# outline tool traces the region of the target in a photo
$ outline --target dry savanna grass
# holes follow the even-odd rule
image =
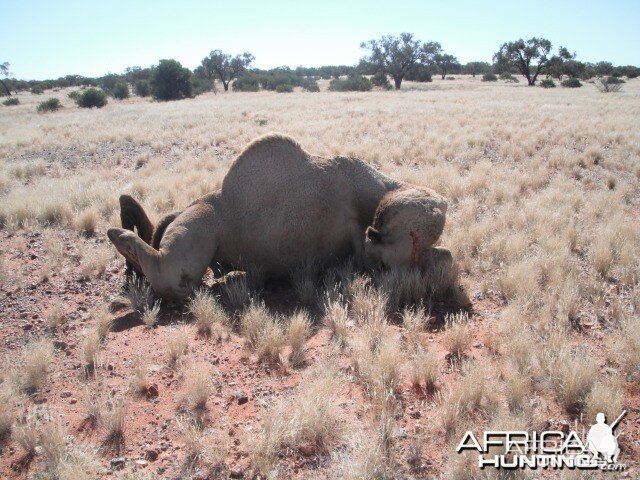
[[[220,338],[226,335],[230,325],[230,320],[219,302],[210,294],[203,290],[197,290],[189,304],[189,309],[195,319],[196,327],[198,333],[207,336],[215,335]]]
[[[235,155],[250,141],[272,130],[293,136],[309,153],[358,157],[395,179],[434,189],[448,198],[447,224],[439,244],[451,250],[474,306],[468,315],[442,307],[446,279],[410,271],[364,272],[349,262],[322,273],[309,264],[296,272],[291,287],[297,307],[309,313],[283,314],[262,304],[263,275],[259,268],[225,280],[219,300],[197,291],[189,308],[196,325],[181,328],[167,308],[167,326],[143,330],[181,379],[176,392],[157,401],[184,401],[184,417],[198,417],[177,428],[193,468],[168,470],[164,475],[189,477],[208,464],[250,464],[265,476],[287,475],[294,461],[304,478],[382,478],[409,477],[494,478],[448,448],[465,429],[507,428],[530,429],[554,417],[589,426],[601,410],[610,422],[623,409],[638,409],[634,387],[640,367],[640,224],[637,213],[640,206],[640,80],[628,80],[620,92],[603,95],[590,83],[579,89],[545,89],[456,75],[456,81],[404,82],[402,92],[326,92],[327,82],[321,81],[321,93],[218,93],[178,102],[151,102],[137,97],[110,103],[100,111],[71,108],[37,116],[38,96],[20,93],[20,105],[4,110],[0,130],[0,223],[3,238],[0,279],[6,285],[53,289],[70,278],[111,290],[122,270],[123,260],[103,237],[106,227],[120,225],[118,194],[133,194],[154,222],[220,187]],[[19,359],[0,385],[0,417],[0,433],[15,439],[18,451],[37,453],[43,422],[23,415],[33,408],[25,392],[47,392],[47,369],[64,364],[43,341]],[[224,427],[222,438],[197,414],[211,390],[222,363],[196,369],[218,348],[236,350],[234,334],[225,342],[208,341],[232,330],[241,335],[251,357],[228,370],[232,379],[250,369],[256,384],[255,418],[215,418]],[[76,304],[57,300],[44,314],[50,336],[79,334],[73,354],[89,365],[111,352],[111,338],[129,333],[109,332],[113,316],[105,309],[92,309],[76,331]],[[58,429],[50,427],[50,447],[41,464],[58,477],[83,462],[68,443],[61,456]],[[124,407],[100,398],[88,404],[104,435],[123,430]],[[156,324],[153,292],[142,279],[133,279],[124,292],[131,305],[150,324]],[[11,239],[38,233],[37,273],[22,266]],[[308,351],[309,322],[318,313],[339,349],[321,344]],[[347,374],[337,382],[320,373],[332,355]],[[243,439],[228,452],[227,420],[236,432],[256,440],[250,449]],[[137,366],[132,373],[134,391],[152,374]],[[256,368],[255,360],[269,364],[289,363],[297,369]],[[65,89],[50,93],[73,107]],[[399,427],[407,431],[406,442],[392,438]],[[50,383],[74,374],[66,370],[51,376]],[[630,441],[623,452],[624,461],[633,461]],[[129,396],[132,407],[148,400]],[[625,421],[625,428],[635,435],[636,424]],[[422,449],[409,442],[424,437]],[[422,417],[408,417],[409,405]],[[218,412],[212,401],[204,413]],[[348,390],[347,402],[336,399]],[[310,452],[316,458],[298,462]]]

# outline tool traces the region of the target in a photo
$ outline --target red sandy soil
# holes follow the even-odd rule
[[[102,277],[82,281],[78,266],[72,262],[77,237],[71,232],[59,232],[72,266],[53,274],[47,282],[39,282],[39,275],[45,256],[41,236],[37,231],[19,230],[15,233],[0,231],[6,271],[16,273],[0,287],[0,357],[11,360],[30,339],[46,335],[57,342],[56,354],[46,385],[32,398],[35,403],[48,406],[79,444],[87,443],[98,446],[104,442],[105,432],[87,422],[87,404],[98,391],[111,392],[126,399],[127,415],[123,447],[120,453],[105,445],[100,452],[103,468],[100,473],[106,479],[111,475],[110,459],[124,456],[128,466],[133,464],[159,478],[183,478],[185,465],[184,445],[176,420],[181,409],[180,370],[167,366],[165,342],[180,324],[192,322],[184,306],[163,307],[159,326],[151,330],[142,324],[138,314],[129,309],[114,312],[114,329],[107,335],[99,366],[92,377],[87,378],[81,356],[84,329],[91,324],[90,312],[95,307],[113,297],[122,289],[125,263],[120,259],[110,263]],[[328,330],[320,328],[309,341],[308,366],[301,370],[262,365],[246,351],[242,337],[234,335],[222,341],[197,336],[194,327],[190,326],[191,337],[185,363],[206,360],[212,367],[216,385],[206,405],[205,424],[217,431],[228,452],[222,472],[211,474],[203,470],[196,473],[196,478],[250,478],[249,443],[259,435],[262,415],[274,401],[287,395],[300,382],[303,372],[330,359],[345,375],[350,373],[350,358],[331,344]],[[435,397],[417,391],[406,381],[398,395],[397,423],[393,447],[397,478],[429,478],[444,473],[447,446],[439,422],[439,410]],[[487,365],[488,376],[496,374],[491,352],[485,347],[485,339],[493,334],[503,302],[499,298],[475,293],[471,320],[475,337],[470,355]],[[640,386],[630,381],[625,383],[629,413],[624,422],[621,462],[637,463],[640,453]],[[281,459],[282,478],[309,478],[330,467],[330,457],[303,447],[297,450],[285,451]],[[365,419],[371,415],[371,406],[365,402],[362,386],[353,380],[345,383],[339,407],[345,419]],[[17,468],[24,453],[14,441],[10,440],[1,447],[0,478],[27,478],[37,467],[37,458],[28,468]],[[448,392],[448,384],[460,374],[448,363],[441,341],[442,331],[424,332],[425,340],[433,344],[441,360],[440,392]],[[157,396],[136,395],[129,389],[137,359],[149,367],[148,380],[157,390]],[[46,314],[56,305],[62,305],[69,322],[54,332],[47,331]],[[571,419],[551,402],[543,414],[551,427],[566,425]],[[422,461],[413,469],[406,461],[410,443],[422,445]],[[603,359],[602,335],[595,329],[582,334],[581,340],[597,347]],[[289,307],[296,305],[285,292],[277,291],[265,295],[268,304],[270,295]],[[105,242],[105,235],[98,234],[90,242]],[[637,465],[625,475],[636,476]],[[159,456],[154,460],[148,455],[151,449]],[[247,402],[240,404],[241,395],[247,395]]]

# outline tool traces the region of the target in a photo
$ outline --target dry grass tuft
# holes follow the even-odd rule
[[[169,331],[166,343],[166,349],[168,361],[171,366],[175,365],[179,362],[183,355],[187,353],[189,342],[189,331],[184,327]]]
[[[402,313],[402,322],[406,330],[406,335],[408,343],[410,347],[418,347],[421,343],[421,335],[426,329],[430,321],[430,315],[422,306],[417,308],[406,308]]]
[[[414,351],[411,353],[409,365],[409,377],[413,386],[424,388],[425,392],[432,393],[436,391],[436,384],[439,374],[440,365],[437,357],[433,352],[426,348],[422,347],[416,347]]]
[[[291,352],[289,358],[291,365],[295,368],[299,368],[305,365],[306,361],[306,341],[311,335],[311,324],[308,315],[305,311],[299,311],[292,316],[289,320],[286,333],[287,342],[291,347]]]
[[[223,298],[227,306],[234,312],[241,312],[251,304],[252,298],[252,293],[247,275],[243,275],[241,276],[235,276],[227,279],[223,286],[222,290]]]
[[[204,363],[198,363],[190,366],[184,373],[184,382],[182,392],[182,400],[185,405],[194,410],[204,410],[211,391],[211,370],[208,364]]]
[[[585,403],[584,414],[585,422],[591,424],[595,423],[597,414],[601,412],[605,414],[606,418],[606,422],[610,424],[615,418],[622,413],[624,406],[624,394],[619,382],[611,381],[604,383],[598,382],[594,384],[586,398]]]
[[[569,345],[565,344],[556,351],[550,354],[548,365],[553,388],[559,403],[571,414],[577,414],[585,408],[586,399],[590,392],[597,377],[597,366],[590,356],[583,353],[579,355],[573,352]]]
[[[49,367],[54,358],[54,348],[52,342],[47,339],[41,339],[32,341],[24,347],[22,351],[19,370],[15,373],[20,375],[16,380],[25,392],[34,392],[40,388],[44,383],[46,379]]]
[[[114,446],[118,448],[124,441],[126,414],[126,404],[122,397],[110,396],[101,402],[98,417],[98,423],[106,434],[105,443]]]
[[[67,317],[64,308],[60,305],[56,305],[50,309],[47,315],[46,319],[48,327],[52,331],[63,325],[67,323]]]
[[[252,452],[252,463],[263,475],[271,471],[277,460],[278,455],[284,447],[296,448],[304,445],[320,454],[328,451],[330,447],[339,443],[344,433],[343,423],[339,416],[335,400],[340,381],[337,372],[330,370],[313,372],[309,377],[304,379],[294,393],[278,403],[268,411],[263,421],[261,437]]]
[[[145,279],[138,278],[135,272],[127,282],[124,291],[125,298],[129,301],[131,308],[139,312],[143,312],[145,309],[154,305],[154,295],[150,285]]]
[[[463,358],[468,349],[471,347],[474,337],[469,324],[469,319],[467,313],[460,313],[447,315],[445,320],[446,328],[443,338],[443,344],[447,350],[455,360],[459,360]]]
[[[246,338],[247,346],[253,350],[261,361],[269,363],[276,363],[280,362],[280,355],[285,343],[285,333],[278,319],[271,314],[262,303],[252,302],[250,306],[243,314],[240,320],[240,328],[242,335]]]
[[[88,207],[78,214],[76,218],[75,225],[76,231],[80,234],[88,237],[93,235],[96,231],[97,225],[99,218],[99,213],[96,208],[92,207]]]
[[[149,328],[153,328],[157,324],[159,316],[161,301],[155,301],[152,306],[147,305],[143,308],[142,315],[142,320],[145,325]]]
[[[348,323],[349,319],[348,314],[348,308],[343,300],[341,295],[338,294],[334,300],[327,291],[324,302],[324,310],[323,325],[330,330],[332,340],[336,341],[341,348],[345,347],[347,343],[348,331]]]
[[[354,371],[363,382],[367,395],[375,402],[381,402],[398,390],[401,378],[401,368],[404,358],[404,354],[401,349],[400,342],[387,330],[381,334],[381,338],[376,341],[373,348],[371,339],[367,337],[366,330],[360,333],[355,340],[351,362]]]
[[[189,303],[189,309],[195,319],[196,323],[197,332],[202,335],[209,336],[216,334],[219,339],[226,335],[230,326],[230,320],[222,307],[214,297],[205,290],[198,290]]]
[[[612,335],[607,344],[608,348],[608,357],[623,367],[627,375],[631,378],[637,378],[640,373],[640,318],[637,316],[630,316],[622,320],[617,331]]]

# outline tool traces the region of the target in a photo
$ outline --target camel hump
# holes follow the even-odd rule
[[[231,168],[230,173],[234,170],[241,170],[248,169],[257,173],[263,168],[267,168],[272,169],[281,167],[286,169],[293,164],[307,163],[310,157],[296,141],[292,138],[281,134],[271,133],[257,139],[246,146],[242,152],[237,158]]]

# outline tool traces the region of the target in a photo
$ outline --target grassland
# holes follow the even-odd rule
[[[395,478],[400,475],[476,478],[479,473],[452,450],[464,430],[507,425],[530,429],[572,422],[588,427],[597,411],[629,409],[620,458],[637,469],[640,351],[640,80],[629,80],[619,93],[601,94],[591,83],[577,89],[544,89],[461,77],[427,84],[405,83],[401,92],[337,93],[323,92],[207,94],[187,101],[159,103],[137,98],[111,102],[101,110],[77,109],[64,91],[52,93],[65,107],[56,113],[36,114],[36,104],[51,95],[20,94],[20,105],[0,108],[1,316],[0,351],[13,367],[1,373],[0,396],[9,406],[0,417],[7,455],[0,465],[0,476],[27,476],[36,471],[65,472],[74,462],[91,475],[104,474],[113,455],[103,439],[116,435],[128,458],[142,458],[154,424],[180,413],[182,421],[165,429],[171,444],[155,465],[127,463],[127,471],[193,475],[200,471],[276,474],[284,478]],[[154,221],[218,187],[232,160],[248,141],[273,130],[293,136],[310,152],[326,156],[347,155],[363,159],[393,177],[432,188],[450,198],[450,208],[442,244],[453,250],[474,305],[469,315],[459,314],[438,325],[428,310],[388,316],[388,298],[361,278],[347,275],[341,293],[318,291],[316,304],[287,318],[265,309],[256,299],[242,316],[226,312],[203,292],[189,307],[149,311],[145,327],[136,308],[113,314],[103,307],[120,293],[123,261],[105,240],[106,227],[119,224],[118,195],[126,192],[141,200]],[[46,399],[53,412],[67,415],[67,425],[78,441],[60,445],[59,431],[49,427],[55,454],[37,453],[47,439],[34,433],[33,422],[46,422],[39,400]],[[251,392],[248,413],[231,399],[240,385]],[[11,467],[22,453],[37,458],[30,471]],[[154,381],[163,387],[159,397],[150,404],[144,393]],[[140,320],[135,328],[111,328],[124,317]],[[52,352],[51,341],[65,341],[70,347]],[[78,404],[56,395],[70,389]],[[80,423],[95,417],[95,427],[78,429]],[[121,364],[141,353],[147,358]]]

